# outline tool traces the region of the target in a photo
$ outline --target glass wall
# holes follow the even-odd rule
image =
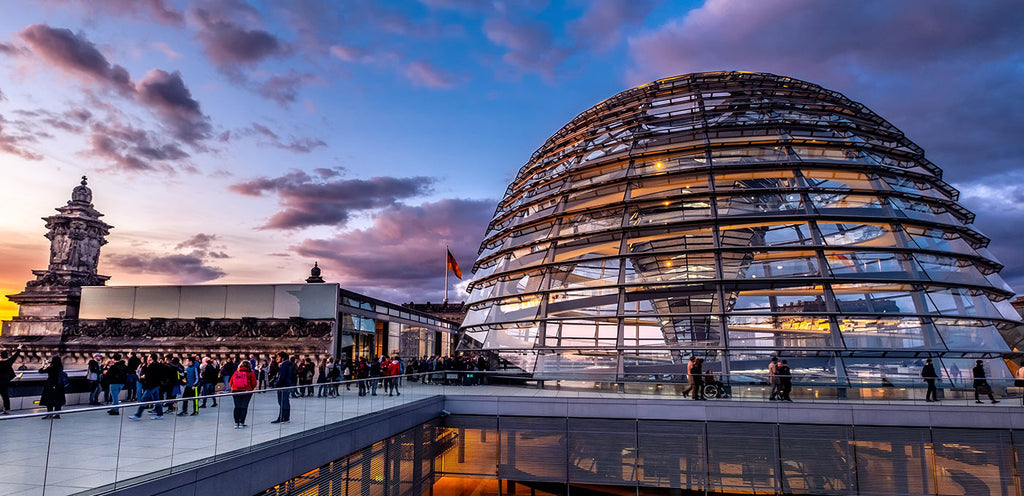
[[[970,429],[642,420],[456,415],[437,419],[369,447],[262,493],[268,495],[330,494],[347,495],[384,494],[407,495],[435,494],[476,495],[536,494],[541,495],[606,494],[674,495],[683,494],[780,494],[921,496],[928,495],[1020,494],[1022,436],[1015,431]]]
[[[280,285],[157,286],[109,287],[101,286],[83,287],[80,314],[81,320],[113,318],[136,319],[164,318],[175,319],[190,319],[201,318],[224,319],[254,318],[283,319],[295,317],[310,319],[337,319],[338,284],[287,284]]]

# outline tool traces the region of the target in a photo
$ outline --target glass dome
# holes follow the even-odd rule
[[[763,73],[712,72],[662,79],[618,94],[584,112],[549,138],[521,169],[497,207],[475,262],[461,351],[491,350],[535,377],[627,378],[677,373],[690,354],[706,358],[705,369],[733,375],[764,372],[770,356],[788,357],[795,376],[808,380],[851,381],[857,378],[920,382],[918,366],[925,357],[938,358],[947,378],[950,369],[968,371],[976,359],[988,360],[997,379],[1009,374],[999,357],[1021,344],[1017,314],[1008,301],[1014,293],[997,274],[1002,267],[985,248],[989,240],[970,226],[974,215],[957,203],[958,191],[942,180],[942,172],[902,132],[870,110],[836,92],[800,80]]]

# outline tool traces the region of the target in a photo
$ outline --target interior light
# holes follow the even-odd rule
[[[663,167],[663,163],[659,161],[660,162],[656,162],[655,166],[657,167],[655,168],[661,168]]]
[[[672,261],[666,261],[666,265],[667,267],[671,267],[672,265]]]

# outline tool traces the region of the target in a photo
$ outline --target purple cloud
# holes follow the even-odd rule
[[[227,274],[219,267],[208,265],[204,257],[197,254],[169,254],[163,255],[151,253],[143,254],[115,254],[105,255],[105,261],[123,271],[130,273],[154,274],[166,276],[179,284],[195,284],[210,281],[223,277]]]
[[[320,147],[326,147],[327,143],[320,139],[308,137],[290,138],[287,140],[283,139],[276,133],[267,127],[258,123],[252,123],[249,128],[241,130],[239,134],[246,135],[254,135],[260,138],[259,143],[298,153],[309,153]],[[329,169],[316,169],[318,171]]]
[[[117,169],[132,172],[141,172],[158,170],[168,172],[173,170],[169,163],[185,160],[191,156],[174,143],[163,142],[157,134],[122,123],[113,121],[93,123],[88,140],[90,147],[86,154],[107,160]]]
[[[488,19],[483,26],[486,37],[492,42],[507,49],[502,60],[522,72],[537,72],[549,79],[553,79],[555,70],[572,53],[568,49],[556,46],[550,27],[539,21],[530,20],[514,22],[504,18]]]
[[[345,286],[397,301],[432,299],[439,302],[443,290],[444,248],[448,245],[467,278],[476,256],[480,238],[490,220],[495,200],[445,199],[416,206],[398,205],[390,206],[375,216],[372,227],[349,231],[327,239],[308,239],[293,247],[294,252],[307,259],[318,259],[323,267],[328,267],[332,277],[340,280]],[[453,292],[454,301],[465,295]],[[459,281],[451,276],[449,283],[453,286]]]
[[[89,40],[68,30],[36,24],[22,30],[19,35],[31,48],[33,52],[57,68],[85,82],[97,84],[138,102],[157,116],[175,138],[197,150],[206,150],[202,142],[212,137],[212,126],[178,72],[169,73],[158,69],[151,70],[135,84],[123,67],[110,63]],[[176,145],[151,146],[157,139],[148,136],[144,140],[129,138],[125,133],[138,135],[138,130],[126,131],[127,127],[115,123],[104,129],[93,129],[90,138],[91,154],[112,160],[119,168],[130,170],[149,170],[154,169],[145,159],[177,160],[188,156]],[[90,110],[76,109],[77,115],[55,116],[49,112],[43,122],[70,132],[84,133],[91,115]],[[92,105],[116,116],[106,119],[108,122],[117,121],[122,112],[104,99],[93,97]],[[132,148],[133,152],[125,153],[127,148]]]
[[[175,246],[175,249],[181,250],[185,248],[208,249],[210,248],[212,244],[218,237],[214,234],[198,233]]]
[[[367,50],[352,46],[335,45],[330,47],[329,52],[335,57],[343,61],[348,62],[368,61],[367,58],[369,55]]]
[[[143,21],[155,21],[161,24],[171,26],[181,26],[185,22],[183,13],[170,6],[164,0],[104,0],[100,1],[82,0],[44,0],[43,3],[50,4],[53,8],[66,9],[69,4],[73,4],[83,10],[87,16],[95,16],[101,14],[105,16],[111,16],[128,17]]]
[[[1024,144],[1019,138],[1024,128],[1024,89],[1018,51],[1024,43],[1024,10],[1013,0],[975,2],[910,0],[906,1],[822,2],[811,0],[767,0],[748,2],[732,0],[708,0],[703,6],[668,22],[656,30],[628,39],[632,63],[628,82],[630,86],[661,77],[707,70],[745,70],[771,72],[803,79],[838,91],[880,113],[922,147],[951,180],[969,179],[981,174],[997,174],[1018,167]]]
[[[11,134],[6,121],[0,115],[0,152],[17,156],[27,160],[40,161],[44,157],[24,147],[25,143],[37,142],[37,138],[29,134],[20,133],[18,134]]]
[[[22,50],[14,45],[0,42],[0,54],[5,55],[12,55],[10,56],[21,54]]]
[[[232,21],[230,17],[205,9],[196,9],[192,12],[200,27],[198,37],[208,58],[223,70],[232,70],[238,66],[255,64],[271,56],[283,54],[286,50],[284,44],[274,35],[261,29],[246,29]]]
[[[23,29],[18,35],[31,46],[34,52],[40,55],[58,69],[66,72],[99,83],[123,93],[130,94],[133,88],[128,72],[120,65],[112,65],[96,47],[82,36],[78,36],[67,29],[53,28],[40,24],[34,24]]]
[[[402,199],[414,197],[430,193],[434,178],[424,177],[396,178],[392,177],[374,177],[367,180],[315,178],[303,171],[296,170],[276,178],[262,177],[230,186],[229,191],[248,196],[261,196],[272,193],[277,195],[282,209],[271,217],[262,227],[266,229],[293,229],[324,225],[341,227],[345,225],[353,213],[390,207]]]
[[[201,112],[200,105],[192,96],[190,91],[185,85],[179,72],[168,73],[158,69],[152,69],[136,84],[139,100],[160,114],[178,139],[190,144],[195,145],[200,141],[210,138],[212,134],[212,127],[207,116]]]
[[[419,61],[408,63],[404,71],[405,77],[415,85],[424,87],[442,89],[452,88],[459,83],[459,78],[434,66],[427,62]]]
[[[293,70],[285,74],[275,74],[266,80],[258,84],[256,89],[258,94],[266,98],[273,100],[282,105],[286,105],[295,101],[297,97],[299,89],[310,84],[323,83],[323,80],[314,74],[309,72],[301,73]]]
[[[624,29],[638,27],[655,6],[656,2],[652,0],[605,0],[597,2],[592,2],[582,16],[569,24],[568,29],[575,39],[579,48],[592,50],[603,51],[611,48],[621,41]]]

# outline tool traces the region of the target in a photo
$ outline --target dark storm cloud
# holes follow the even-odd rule
[[[67,29],[55,28],[40,24],[35,24],[25,28],[19,33],[20,37],[32,47],[33,51],[61,70],[99,82],[123,93],[132,93],[132,86],[128,72],[121,66],[111,64],[101,52],[91,42]]]
[[[1018,157],[1024,155],[1024,142],[1018,138],[1024,130],[1024,70],[1019,53],[1024,41],[1024,10],[1014,1],[910,0],[906,1],[820,2],[812,0],[767,0],[748,2],[732,0],[708,0],[703,6],[629,41],[634,67],[630,75],[630,85],[661,77],[706,70],[746,70],[770,72],[804,79],[841,92],[852,99],[860,101],[901,129],[955,180],[1000,173],[1020,166]]]
[[[262,196],[266,194],[276,194],[282,209],[271,217],[262,228],[271,229],[291,229],[318,226],[344,226],[354,213],[379,209],[395,205],[400,200],[428,194],[435,180],[428,177],[395,178],[391,177],[375,177],[368,179],[339,179],[329,180],[323,177],[316,178],[303,171],[293,171],[276,178],[263,177],[230,186],[230,191],[249,196]]]
[[[222,269],[208,264],[204,257],[198,254],[168,254],[164,255],[148,253],[146,254],[113,254],[105,256],[105,261],[128,273],[156,274],[168,276],[180,284],[195,284],[214,280],[227,275]]]
[[[316,138],[306,137],[292,137],[284,139],[267,127],[258,123],[253,123],[250,127],[239,131],[240,135],[256,136],[259,143],[298,153],[309,153],[317,148],[327,146],[326,142]]]
[[[212,136],[212,127],[207,116],[202,113],[199,103],[194,99],[183,81],[179,72],[168,73],[158,69],[152,69],[136,85],[139,99],[161,116],[174,133],[176,138],[193,145]]]
[[[377,214],[371,227],[343,233],[328,239],[308,239],[292,248],[299,256],[320,260],[320,266],[330,267],[330,274],[347,286],[365,287],[367,291],[386,292],[391,299],[421,301],[432,298],[437,302],[443,289],[445,246],[449,246],[467,280],[476,256],[480,240],[491,217],[496,200],[445,199],[437,202],[427,202],[418,206],[394,205]],[[452,276],[449,281],[453,287],[459,281]],[[455,294],[453,300],[457,300],[465,295]]]

